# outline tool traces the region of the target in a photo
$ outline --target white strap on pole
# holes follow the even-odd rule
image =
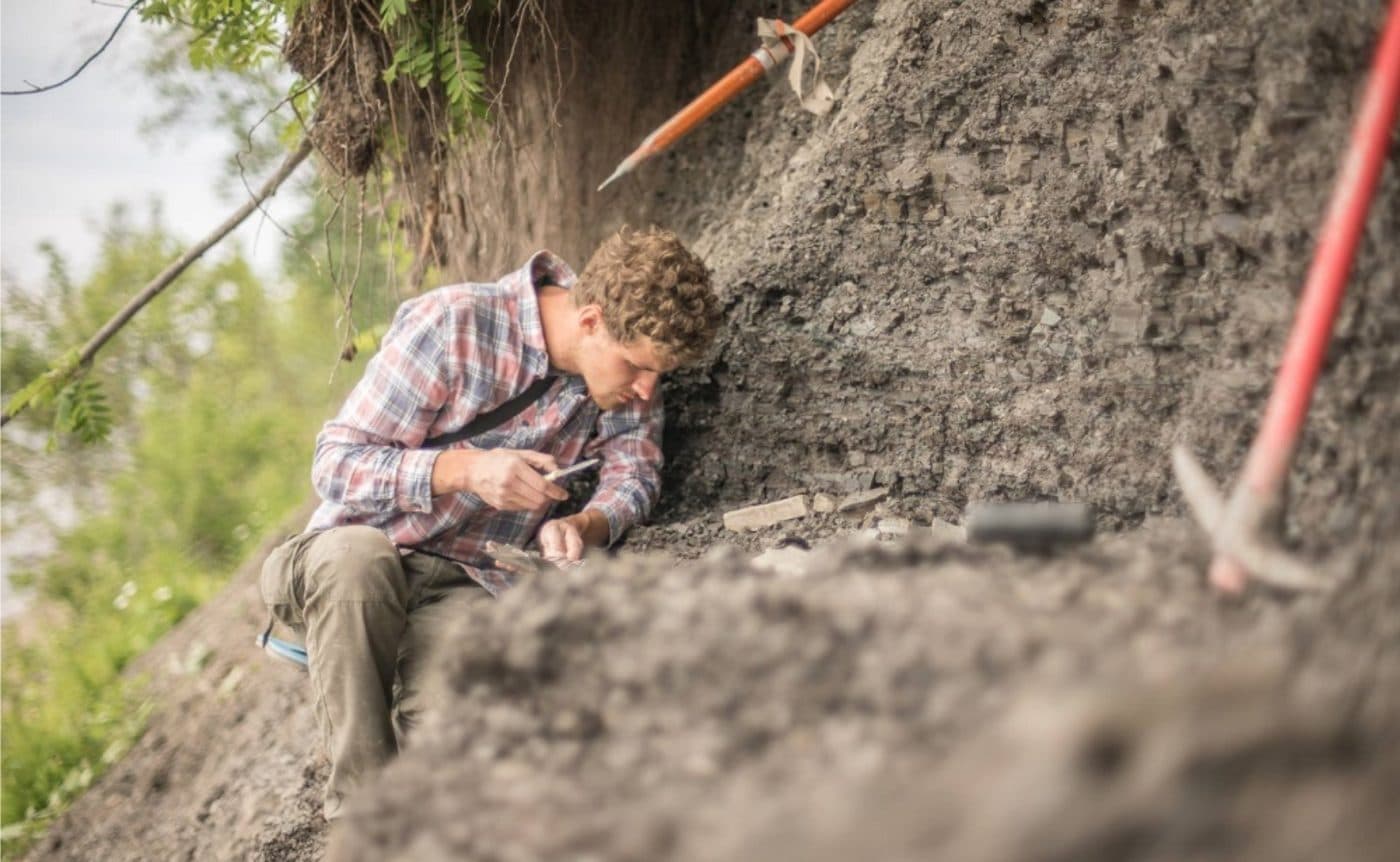
[[[792,58],[787,77],[792,89],[798,96],[803,108],[816,115],[824,115],[831,110],[834,100],[832,92],[821,76],[821,63],[811,39],[804,33],[779,20],[758,18],[757,23],[757,33],[763,45],[752,55],[769,71],[791,54]],[[809,52],[813,63],[812,90],[804,94],[803,80],[806,59]],[[791,51],[788,47],[788,41],[795,47]]]

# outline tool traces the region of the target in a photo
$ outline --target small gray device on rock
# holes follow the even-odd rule
[[[1092,506],[1082,503],[1038,502],[1015,502],[1011,503],[977,503],[969,506],[964,519],[968,541],[976,543],[1002,543],[1026,550],[1048,550],[1057,546],[1088,541],[1095,532],[1095,518]]]

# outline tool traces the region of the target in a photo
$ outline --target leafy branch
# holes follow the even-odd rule
[[[197,69],[228,68],[235,71],[253,69],[278,55],[283,21],[291,18],[302,4],[301,0],[147,0],[141,12],[144,21],[167,25],[182,25],[196,32],[187,47],[190,64]]]
[[[258,209],[267,198],[271,197],[313,149],[309,140],[304,140],[296,151],[288,155],[279,169],[256,192],[222,223],[163,270],[92,336],[81,349],[68,352],[45,372],[15,394],[0,415],[0,427],[27,409],[57,403],[56,430],[76,432],[88,444],[103,439],[110,428],[110,413],[104,427],[101,392],[83,384],[90,383],[83,376],[100,349],[146,305],[164,290],[186,269]]]
[[[471,4],[430,0],[379,0],[375,11],[370,0],[360,0],[376,18],[393,56],[381,75],[386,85],[405,79],[421,90],[436,93],[427,103],[445,105],[448,136],[464,132],[473,119],[486,117],[484,61],[466,38],[464,21]],[[303,141],[268,181],[218,227],[155,277],[79,349],[70,351],[13,396],[0,414],[0,427],[28,408],[55,406],[55,430],[69,432],[90,443],[103,439],[111,428],[111,411],[97,382],[86,376],[97,353],[129,320],[176,279],[188,267],[262,205],[314,148],[309,138]],[[186,49],[193,67],[204,69],[223,67],[236,71],[256,68],[277,56],[282,32],[295,15],[313,13],[306,0],[134,0],[105,42],[68,80],[77,75],[105,49],[132,11],[138,10],[143,21],[186,26],[195,32]],[[296,84],[288,98],[300,117],[310,107],[303,103],[313,81]],[[370,335],[363,344],[350,345],[349,352],[370,348],[377,339]]]
[[[74,349],[69,351],[53,363],[48,370],[28,383],[13,396],[5,409],[3,421],[6,422],[15,415],[30,407],[45,406],[54,402],[57,397],[78,375],[82,369],[78,350]]]

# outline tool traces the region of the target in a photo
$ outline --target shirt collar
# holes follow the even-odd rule
[[[542,286],[553,285],[569,290],[574,286],[577,277],[571,267],[562,259],[548,250],[540,250],[530,257],[523,267],[511,276],[518,293],[521,306],[520,320],[524,344],[524,365],[534,377],[545,377],[551,370],[537,296],[537,292]]]

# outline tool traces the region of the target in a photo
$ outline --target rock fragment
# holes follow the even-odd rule
[[[813,497],[811,506],[814,513],[830,513],[835,511],[836,507],[836,500],[831,496],[824,493],[816,493]]]
[[[908,534],[912,526],[910,519],[899,517],[888,517],[878,520],[876,527],[882,537],[901,537]]]
[[[809,511],[806,495],[799,495],[777,501],[730,511],[724,514],[723,521],[725,527],[733,531],[754,530],[761,529],[788,520],[806,516]]]
[[[836,511],[842,513],[854,512],[869,506],[882,499],[888,494],[888,488],[876,488],[854,493],[842,499],[836,506]]]
[[[963,527],[935,517],[930,524],[930,531],[940,540],[954,542],[961,542],[966,540],[966,534]]]

